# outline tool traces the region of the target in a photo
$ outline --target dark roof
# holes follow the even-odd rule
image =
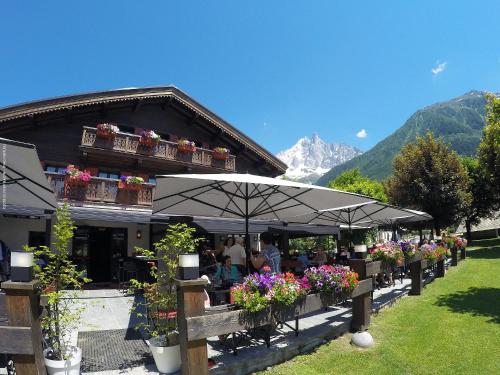
[[[267,161],[284,174],[288,166],[268,151],[230,124],[174,86],[163,86],[161,87],[129,88],[72,95],[46,99],[0,108],[0,127],[7,122],[18,119],[31,117],[36,115],[82,107],[97,105],[108,103],[131,101],[161,98],[171,98],[181,104],[185,107],[190,109],[221,130],[228,135],[242,143],[249,149]]]

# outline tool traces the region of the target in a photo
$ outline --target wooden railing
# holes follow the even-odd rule
[[[233,172],[236,171],[236,157],[230,154],[228,160],[218,160],[213,157],[214,151],[198,147],[194,153],[186,153],[178,151],[177,143],[163,140],[161,140],[157,146],[150,148],[142,146],[139,142],[140,136],[126,133],[119,132],[113,140],[100,139],[96,133],[98,129],[90,127],[84,127],[80,146],[105,149],[137,155],[153,157],[166,160],[177,161],[191,164],[220,169]]]
[[[56,194],[57,199],[65,199],[84,202],[109,203],[129,205],[151,206],[153,194],[154,185],[145,183],[141,185],[140,191],[132,191],[122,190],[118,188],[118,180],[96,177],[92,177],[90,182],[85,186],[71,186],[65,182],[65,175],[51,172],[46,172],[47,177]]]

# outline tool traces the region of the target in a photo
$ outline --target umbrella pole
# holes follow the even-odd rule
[[[245,248],[247,263],[247,274],[251,273],[250,272],[250,247],[249,228],[249,221],[248,202],[249,198],[248,197],[248,184],[245,184]]]

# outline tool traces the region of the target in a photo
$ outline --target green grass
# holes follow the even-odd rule
[[[421,296],[412,296],[404,298],[394,306],[383,310],[378,315],[373,317],[370,331],[376,343],[372,349],[360,349],[350,345],[350,334],[345,335],[322,346],[312,353],[300,356],[262,373],[279,375],[336,374],[419,374],[500,374],[500,240],[477,241],[469,250],[467,260],[448,270],[445,277],[426,286]]]

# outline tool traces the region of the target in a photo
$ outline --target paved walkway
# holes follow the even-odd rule
[[[216,366],[210,370],[210,374],[245,374],[263,369],[274,364],[282,362],[301,353],[307,352],[327,341],[348,332],[351,318],[351,308],[349,302],[344,306],[337,306],[329,308],[325,312],[314,314],[301,318],[299,323],[300,333],[296,338],[294,332],[285,326],[278,334],[273,336],[271,340],[271,347],[267,348],[264,342],[247,339],[244,346],[239,347],[237,356],[233,355],[229,349],[222,346],[216,337],[207,339],[209,356],[217,362]],[[133,327],[134,319],[130,317],[129,309],[135,297],[125,297],[117,290],[104,290],[102,291],[83,291],[81,302],[86,308],[85,316],[79,329],[80,332],[86,332],[125,329]],[[392,303],[409,292],[411,281],[405,278],[402,284],[397,280],[395,287],[381,289],[374,292],[373,310],[376,311]],[[137,367],[97,372],[85,372],[82,374],[108,375],[121,374],[158,374],[154,365],[142,365]]]

